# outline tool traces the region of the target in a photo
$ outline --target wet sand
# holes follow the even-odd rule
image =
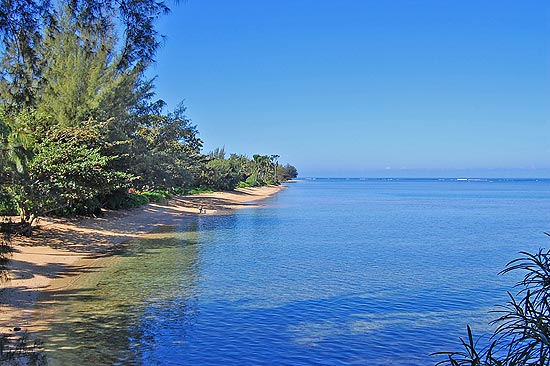
[[[97,270],[96,261],[113,251],[129,240],[154,230],[163,225],[176,224],[183,219],[199,214],[201,206],[205,215],[226,214],[236,209],[257,206],[256,202],[266,198],[284,188],[284,186],[267,186],[263,187],[239,189],[231,192],[219,192],[173,198],[164,204],[149,204],[141,208],[127,211],[105,211],[103,217],[93,218],[62,219],[48,218],[41,219],[31,238],[18,237],[13,240],[14,251],[9,266],[9,280],[1,284],[0,299],[0,333],[13,333],[15,327],[25,330],[33,328],[32,319],[40,318],[40,314],[35,314],[36,309],[46,307],[48,296],[39,295],[56,290],[50,286],[54,279],[66,279],[66,281],[55,281],[57,285],[65,282],[70,283],[71,279],[91,270]]]

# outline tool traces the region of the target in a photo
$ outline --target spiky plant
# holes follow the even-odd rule
[[[435,365],[468,366],[550,366],[550,305],[548,297],[550,293],[550,250],[539,249],[537,253],[520,252],[521,257],[508,263],[506,267],[500,274],[518,271],[525,272],[523,279],[514,286],[519,289],[515,296],[508,291],[510,299],[507,304],[494,312],[500,316],[490,323],[497,326],[491,338],[492,343],[488,346],[480,349],[473,337],[470,327],[468,326],[468,340],[460,339],[464,351],[452,352],[438,352],[433,355],[443,355],[448,358]]]

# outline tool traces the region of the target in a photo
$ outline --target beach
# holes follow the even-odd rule
[[[117,211],[104,211],[102,217],[92,217],[63,219],[53,218],[41,218],[31,238],[23,237],[15,237],[12,241],[14,251],[9,264],[8,280],[2,284],[0,295],[0,333],[13,333],[14,329],[33,330],[33,319],[38,318],[40,314],[35,314],[35,310],[47,297],[47,292],[52,290],[51,284],[54,279],[66,278],[69,280],[87,272],[94,265],[94,261],[111,254],[126,242],[165,225],[175,224],[194,215],[214,215],[227,214],[236,209],[258,206],[257,202],[280,191],[285,186],[266,186],[240,189],[229,192],[219,192],[176,197],[163,204],[152,203],[137,209]]]

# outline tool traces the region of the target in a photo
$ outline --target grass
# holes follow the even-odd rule
[[[192,195],[206,193],[212,193],[217,192],[213,189],[209,188],[193,188],[188,191],[188,194]]]

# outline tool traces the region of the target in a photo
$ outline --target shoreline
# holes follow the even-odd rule
[[[174,224],[188,218],[198,216],[200,207],[207,211],[199,215],[217,215],[228,214],[237,209],[261,206],[255,201],[261,201],[286,188],[285,185],[236,189],[230,192],[219,192],[175,197],[162,204],[151,203],[137,209],[120,211],[105,211],[103,216],[95,218],[88,217],[72,219],[41,218],[32,238],[16,237],[12,240],[13,253],[8,268],[9,279],[1,284],[0,295],[0,334],[14,334],[14,329],[33,331],[33,318],[36,309],[46,305],[45,296],[40,295],[52,290],[51,284],[54,279],[76,277],[92,269],[96,261],[115,251],[120,245],[153,231],[162,226]]]

